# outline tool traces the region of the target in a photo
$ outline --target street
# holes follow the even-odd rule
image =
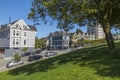
[[[0,72],[6,71],[14,68],[16,68],[16,67],[12,67],[12,68],[6,68],[6,63],[12,60],[11,59],[0,59]],[[52,50],[53,52],[57,52],[58,54],[57,55],[61,55],[61,54],[64,54],[78,49],[67,49],[67,50]],[[23,65],[20,66],[26,65],[35,62],[34,60],[33,62],[29,62],[27,60],[28,59],[28,56],[24,57],[21,58],[24,63]],[[43,60],[51,57],[43,57],[42,59],[39,60]],[[41,54],[44,56],[44,54],[46,51],[43,51]],[[17,67],[19,67],[18,65]],[[79,49],[79,48],[78,48]],[[52,57],[52,56],[51,56]]]

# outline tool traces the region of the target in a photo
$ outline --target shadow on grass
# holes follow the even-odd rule
[[[58,66],[69,62],[75,64],[79,65],[80,66],[84,66],[95,69],[96,70],[96,74],[97,74],[101,76],[118,77],[120,77],[120,54],[117,54],[119,55],[113,57],[109,55],[109,52],[106,46],[107,45],[100,45],[96,47],[93,47],[82,49],[72,52],[71,52],[67,54],[60,55],[55,57],[40,61],[38,61],[34,63],[20,67],[9,71],[8,74],[14,75],[25,74],[29,75],[37,72],[45,72],[49,70],[57,68]],[[117,47],[117,53],[120,52],[120,44],[117,43],[116,45]]]

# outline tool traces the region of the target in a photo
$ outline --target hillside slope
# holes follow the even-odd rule
[[[120,80],[120,43],[116,43],[116,50],[118,54],[116,55],[118,56],[113,56],[109,55],[109,52],[106,45],[100,45],[98,46],[81,49],[70,53],[65,54],[51,58],[41,61],[36,62],[31,64],[20,67],[16,69],[11,70],[6,72],[0,73],[0,80]]]

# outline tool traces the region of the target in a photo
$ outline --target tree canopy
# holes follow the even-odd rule
[[[107,17],[109,19],[111,27],[112,26],[116,26],[120,24],[120,15],[119,17],[120,11],[120,1],[118,0],[35,0],[32,2],[32,6],[31,11],[28,16],[29,19],[33,19],[33,20],[37,21],[41,20],[48,21],[47,18],[48,16],[54,20],[57,20],[58,22],[59,28],[63,28],[64,26],[64,28],[68,27],[68,28],[72,28],[73,27],[69,27],[69,24],[72,26],[75,23],[81,25],[88,23],[86,22],[90,22],[92,21],[101,23],[102,20],[100,19],[105,19]]]
[[[33,0],[32,5],[31,11],[28,16],[29,19],[33,19],[34,21],[38,21],[42,20],[46,22],[47,21],[48,21],[47,17],[49,17],[53,20],[59,21],[58,22],[58,27],[61,29],[65,30],[67,32],[71,29],[75,28],[74,27],[74,24],[82,25],[92,23],[93,25],[97,23],[100,23],[102,26],[105,33],[105,37],[110,50],[111,50],[111,54],[112,52],[113,54],[115,49],[114,42],[110,29],[111,29],[111,27],[115,26],[119,27],[120,23],[120,1],[118,0]]]
[[[38,48],[46,48],[46,46],[47,42],[45,41],[47,41],[46,38],[42,38],[40,39],[36,37],[35,40],[35,46],[36,50]]]

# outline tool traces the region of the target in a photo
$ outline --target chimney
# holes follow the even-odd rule
[[[9,17],[9,25],[11,22],[11,17]]]

